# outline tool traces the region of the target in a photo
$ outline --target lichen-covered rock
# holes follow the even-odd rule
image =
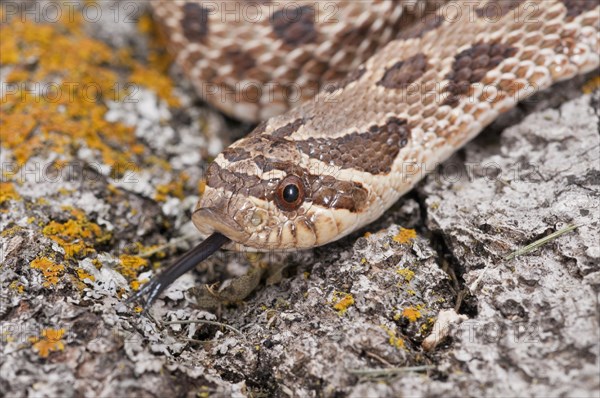
[[[470,164],[475,171],[460,180],[430,179],[421,188],[428,207],[428,227],[442,234],[449,248],[460,263],[462,276],[472,295],[478,298],[477,316],[461,325],[454,333],[453,355],[458,362],[465,364],[468,377],[459,376],[455,379],[469,395],[515,396],[524,394],[543,396],[595,396],[600,386],[598,363],[598,281],[600,274],[599,211],[600,197],[598,191],[600,171],[597,148],[600,141],[597,129],[598,115],[591,96],[583,96],[554,109],[547,109],[525,118],[519,125],[506,129],[499,138],[498,147],[471,145],[467,150],[465,159],[454,159],[444,166]],[[507,255],[519,248],[570,225],[578,227],[530,253],[508,260]],[[490,387],[483,388],[470,385],[473,378]],[[486,167],[494,173],[480,172]]]
[[[192,287],[245,273],[251,260],[242,254],[219,253],[176,282],[144,317],[122,299],[198,239],[189,220],[206,163],[231,139],[216,133],[229,129],[235,137],[243,128],[200,106],[182,78],[175,86],[167,76],[164,59],[141,6],[136,6],[140,20],[104,18],[95,24],[78,19],[41,24],[13,19],[2,25],[0,80],[3,86],[0,203],[0,327],[2,331],[0,386],[7,396],[411,396],[471,395],[482,396],[599,396],[598,374],[599,192],[597,96],[582,95],[579,84],[567,83],[506,115],[373,224],[335,244],[285,257],[265,256],[261,260],[287,266],[278,284],[264,284],[243,303],[209,311],[195,308]],[[102,95],[93,101],[83,100],[79,89],[71,100],[53,102],[46,96],[24,96],[23,88],[36,83],[48,85],[58,77],[64,82],[101,82]],[[449,337],[427,352],[420,344],[433,333],[439,314],[461,313],[449,325]],[[577,226],[536,250],[508,259],[513,251],[568,226]],[[130,83],[134,89],[114,98],[110,89]],[[123,9],[123,2],[100,2],[104,10]]]

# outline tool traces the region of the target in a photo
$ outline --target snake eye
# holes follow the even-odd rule
[[[282,210],[289,211],[293,211],[300,207],[304,199],[304,187],[301,179],[294,175],[289,175],[280,182],[277,188],[275,197],[276,203]]]
[[[299,195],[299,189],[297,185],[293,184],[288,184],[288,185],[284,187],[283,193],[282,196],[285,201],[289,203],[293,203],[298,199]]]

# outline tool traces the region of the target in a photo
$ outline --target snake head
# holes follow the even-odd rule
[[[294,250],[319,246],[338,239],[371,221],[377,214],[365,211],[372,201],[377,199],[376,195],[372,195],[368,186],[352,179],[352,174],[335,166],[317,162],[304,155],[292,140],[269,135],[253,134],[236,143],[220,154],[208,168],[206,174],[206,186],[192,218],[195,225],[204,235],[219,232],[233,241],[229,247],[236,250],[251,249],[259,251],[282,250]]]

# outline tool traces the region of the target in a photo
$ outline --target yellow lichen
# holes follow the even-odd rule
[[[15,341],[15,337],[7,330],[4,330],[0,335],[0,341],[4,343],[11,343]]]
[[[9,288],[16,291],[20,294],[22,294],[24,291],[24,286],[20,282],[15,280],[16,281],[12,281],[9,285]]]
[[[119,271],[125,276],[131,279],[135,278],[137,276],[137,272],[142,268],[148,266],[148,261],[140,256],[130,255],[122,255],[119,257],[120,261],[120,267]]]
[[[44,329],[42,332],[42,338],[40,339],[36,337],[30,338],[30,340],[33,344],[33,350],[38,353],[39,356],[43,358],[47,358],[51,352],[64,350],[64,342],[61,340],[65,333],[65,329]]]
[[[19,194],[15,191],[14,186],[11,182],[0,182],[0,205],[4,203],[5,202],[13,200],[19,200],[20,198]]]
[[[199,391],[197,394],[199,398],[208,398],[213,395],[212,394],[213,389],[211,387],[205,386],[201,386],[201,390],[203,390],[204,391]]]
[[[48,287],[57,283],[65,268],[62,264],[58,264],[51,260],[45,257],[41,257],[33,260],[30,264],[31,268],[40,270],[45,278],[45,282],[43,284],[44,287]]]
[[[334,291],[332,301],[332,305],[335,310],[341,315],[345,313],[350,306],[354,305],[355,301],[351,294],[337,291]]]
[[[403,349],[405,348],[405,344],[404,340],[400,337],[397,336],[397,332],[394,330],[392,330],[384,325],[381,325],[381,327],[388,335],[388,340],[389,344],[398,349]]]
[[[429,334],[429,332],[434,324],[435,320],[435,318],[428,318],[427,321],[422,324],[419,329],[419,333],[423,335],[425,335]]]
[[[403,244],[405,244],[416,238],[417,235],[415,230],[414,229],[410,229],[400,228],[400,230],[398,234],[393,237],[393,241]]]
[[[121,299],[122,298],[127,294],[130,292],[123,287],[121,287],[117,289],[116,294],[117,298]]]
[[[17,233],[23,230],[23,228],[17,225],[14,226],[0,231],[0,236],[5,237],[12,236]]]
[[[406,282],[410,282],[414,277],[415,275],[414,271],[411,270],[407,268],[400,268],[396,270],[396,273],[403,277]]]

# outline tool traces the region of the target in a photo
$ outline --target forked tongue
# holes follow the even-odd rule
[[[159,274],[156,276],[134,295],[125,302],[129,304],[140,299],[143,303],[143,314],[148,310],[159,295],[178,278],[193,268],[211,255],[231,240],[220,233],[212,233],[209,237],[199,244],[185,253],[180,258]]]

